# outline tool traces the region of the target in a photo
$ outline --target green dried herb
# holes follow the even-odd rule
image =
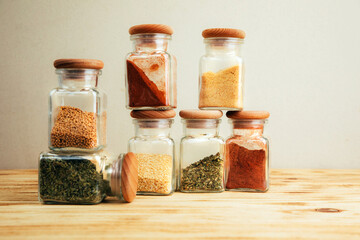
[[[183,191],[221,191],[224,189],[223,180],[223,161],[220,157],[220,152],[215,155],[211,155],[200,160],[188,166],[182,170],[181,187],[182,192]]]
[[[96,165],[89,160],[78,157],[63,157],[59,156],[57,159],[53,157],[49,158],[44,157],[40,159],[39,172],[39,190],[40,198],[45,202],[79,203],[98,203],[102,201],[105,196],[105,192],[109,188],[109,183],[103,180],[103,175],[96,170]]]

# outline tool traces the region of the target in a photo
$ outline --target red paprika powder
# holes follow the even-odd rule
[[[128,83],[129,105],[131,107],[154,106],[154,107],[159,106],[164,106],[169,105],[164,91],[160,91],[154,82],[151,81],[146,75],[143,70],[138,67],[134,62],[127,60],[127,71]]]
[[[233,136],[226,141],[226,155],[227,175],[226,190],[249,191],[257,191],[264,192],[268,190],[269,183],[268,182],[268,140],[262,136],[264,123],[269,114],[268,112],[249,111],[239,112],[228,111],[227,116],[232,119],[233,127]]]
[[[266,170],[267,166],[266,151],[266,147],[257,149],[249,149],[245,147],[246,143],[242,145],[242,140],[238,139],[238,141],[233,139],[228,145],[226,149],[228,153],[229,168],[227,184],[226,185],[227,189],[250,189],[263,191],[267,191],[267,180],[266,178],[267,174]]]

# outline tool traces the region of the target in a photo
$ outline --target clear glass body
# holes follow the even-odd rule
[[[226,190],[237,191],[266,192],[269,187],[269,140],[263,136],[263,128],[266,120],[245,120],[231,119],[230,121],[233,126],[233,135],[226,140]]]
[[[228,110],[242,110],[243,106],[243,95],[244,73],[244,62],[241,53],[241,47],[243,43],[243,40],[235,38],[208,38],[204,40],[206,51],[205,55],[201,57],[200,61],[199,92],[199,108],[207,110],[211,109]]]
[[[121,186],[121,171],[124,154],[119,155],[118,159],[113,159],[101,150],[99,153],[87,154],[82,153],[74,154],[64,154],[52,152],[44,152],[40,154],[38,183],[39,191],[39,201],[46,204],[98,204],[107,196],[115,196],[120,200],[124,202]]]
[[[180,192],[220,192],[224,191],[224,140],[218,136],[218,126],[221,120],[219,119],[183,119],[184,127],[184,136],[181,140],[180,147]]]
[[[134,119],[135,129],[135,136],[129,140],[128,147],[128,151],[135,153],[138,163],[138,182],[137,195],[169,195],[173,193],[175,188],[175,156],[174,141],[170,137],[170,128],[173,122],[173,119]]]
[[[50,92],[49,101],[49,148],[54,151],[61,152],[94,152],[102,149],[106,144],[106,113],[107,99],[106,94],[98,90],[98,78],[102,71],[94,69],[56,69],[59,79],[59,86]]]
[[[147,110],[155,109],[156,110],[163,110],[176,108],[177,102],[176,75],[177,76],[176,70],[177,68],[176,58],[168,52],[169,41],[171,40],[171,36],[166,34],[136,34],[131,36],[131,40],[133,41],[133,51],[126,56],[126,106],[128,109]]]

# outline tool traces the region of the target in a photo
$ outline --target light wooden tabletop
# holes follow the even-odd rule
[[[134,202],[129,204],[123,204],[111,199],[99,205],[43,205],[38,202],[37,195],[37,170],[0,170],[0,238],[31,239],[49,239],[53,238],[64,239],[74,238],[83,239],[102,239],[106,238],[123,239],[167,239],[171,238],[184,239],[234,238],[259,239],[360,239],[360,170],[287,170],[272,170],[270,190],[266,193],[251,193],[229,192],[209,194],[186,194],[177,192],[171,196],[157,197],[153,196],[138,196]]]

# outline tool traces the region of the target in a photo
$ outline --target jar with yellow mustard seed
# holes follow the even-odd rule
[[[203,31],[202,36],[204,37],[205,49],[205,55],[202,56],[200,60],[199,95],[199,108],[203,110],[208,110],[212,109],[240,111],[243,109],[243,95],[244,73],[244,63],[241,53],[241,49],[245,36],[245,32],[239,29],[221,28],[211,28]]]
[[[174,110],[159,111],[143,110],[133,110],[130,117],[134,118],[133,122],[135,126],[135,136],[129,140],[128,146],[128,150],[135,153],[138,163],[138,176],[137,195],[169,195],[173,193],[175,189],[175,165],[174,142],[170,135],[170,129],[176,114]]]

